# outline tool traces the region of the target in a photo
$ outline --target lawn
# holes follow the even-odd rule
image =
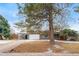
[[[16,53],[20,52],[18,53],[22,52],[20,53],[31,52],[35,52],[33,53],[38,52],[43,52],[48,51],[49,46],[50,48],[49,41],[35,41],[31,42],[33,41],[25,43],[24,43],[15,48],[11,51],[10,52]],[[64,48],[64,50],[69,52],[70,53],[79,53],[79,43],[66,43],[60,42],[56,42],[57,44]],[[61,53],[61,52],[60,48],[59,51],[57,48],[57,51]]]
[[[10,52],[24,52],[22,53],[27,52],[44,52],[48,50],[49,46],[49,42],[47,41],[34,41],[30,42],[24,43],[13,49],[14,50]]]
[[[70,43],[71,44],[62,44],[62,47],[65,47],[63,48],[71,53],[79,53],[79,43],[74,44]]]

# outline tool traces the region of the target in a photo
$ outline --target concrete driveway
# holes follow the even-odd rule
[[[25,42],[24,40],[0,40],[0,53],[7,52],[8,52],[12,49],[16,47]]]

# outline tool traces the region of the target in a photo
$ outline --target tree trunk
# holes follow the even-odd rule
[[[50,44],[51,48],[55,43],[54,38],[54,31],[53,26],[53,22],[49,16],[49,34]]]
[[[52,9],[50,9],[49,14],[48,23],[49,21],[49,34],[50,44],[50,48],[53,48],[53,46],[55,43],[54,39],[54,35],[53,22],[52,13]]]
[[[55,44],[54,37],[54,31],[53,26],[51,20],[49,23],[49,35],[50,43],[51,45]]]

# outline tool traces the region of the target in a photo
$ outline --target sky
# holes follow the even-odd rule
[[[0,3],[0,15],[1,15],[8,20],[9,25],[10,23],[11,28],[14,32],[18,32],[18,29],[14,27],[14,24],[18,21],[20,20],[18,14],[18,8],[16,4],[8,3]]]
[[[0,3],[0,15],[1,15],[7,19],[9,24],[10,24],[11,28],[12,29],[16,32],[20,32],[19,31],[18,29],[14,27],[14,25],[17,21],[21,20],[18,15],[18,8],[16,4],[14,3],[15,4],[11,3]],[[69,7],[70,13],[68,20],[69,25],[71,29],[78,31],[79,31],[79,25],[78,27],[79,23],[79,19],[78,21],[79,17],[79,13],[75,12],[74,11],[75,7],[79,6],[79,4],[73,4],[71,5],[73,6]]]
[[[69,7],[70,13],[69,11],[70,14],[68,20],[68,21],[70,28],[79,32],[79,13],[74,11],[79,5],[79,4],[73,4],[71,5],[73,6]]]

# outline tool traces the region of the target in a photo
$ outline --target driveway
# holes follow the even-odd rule
[[[20,40],[0,40],[0,53],[7,52],[8,52],[12,49],[16,47],[25,42],[26,41]]]

